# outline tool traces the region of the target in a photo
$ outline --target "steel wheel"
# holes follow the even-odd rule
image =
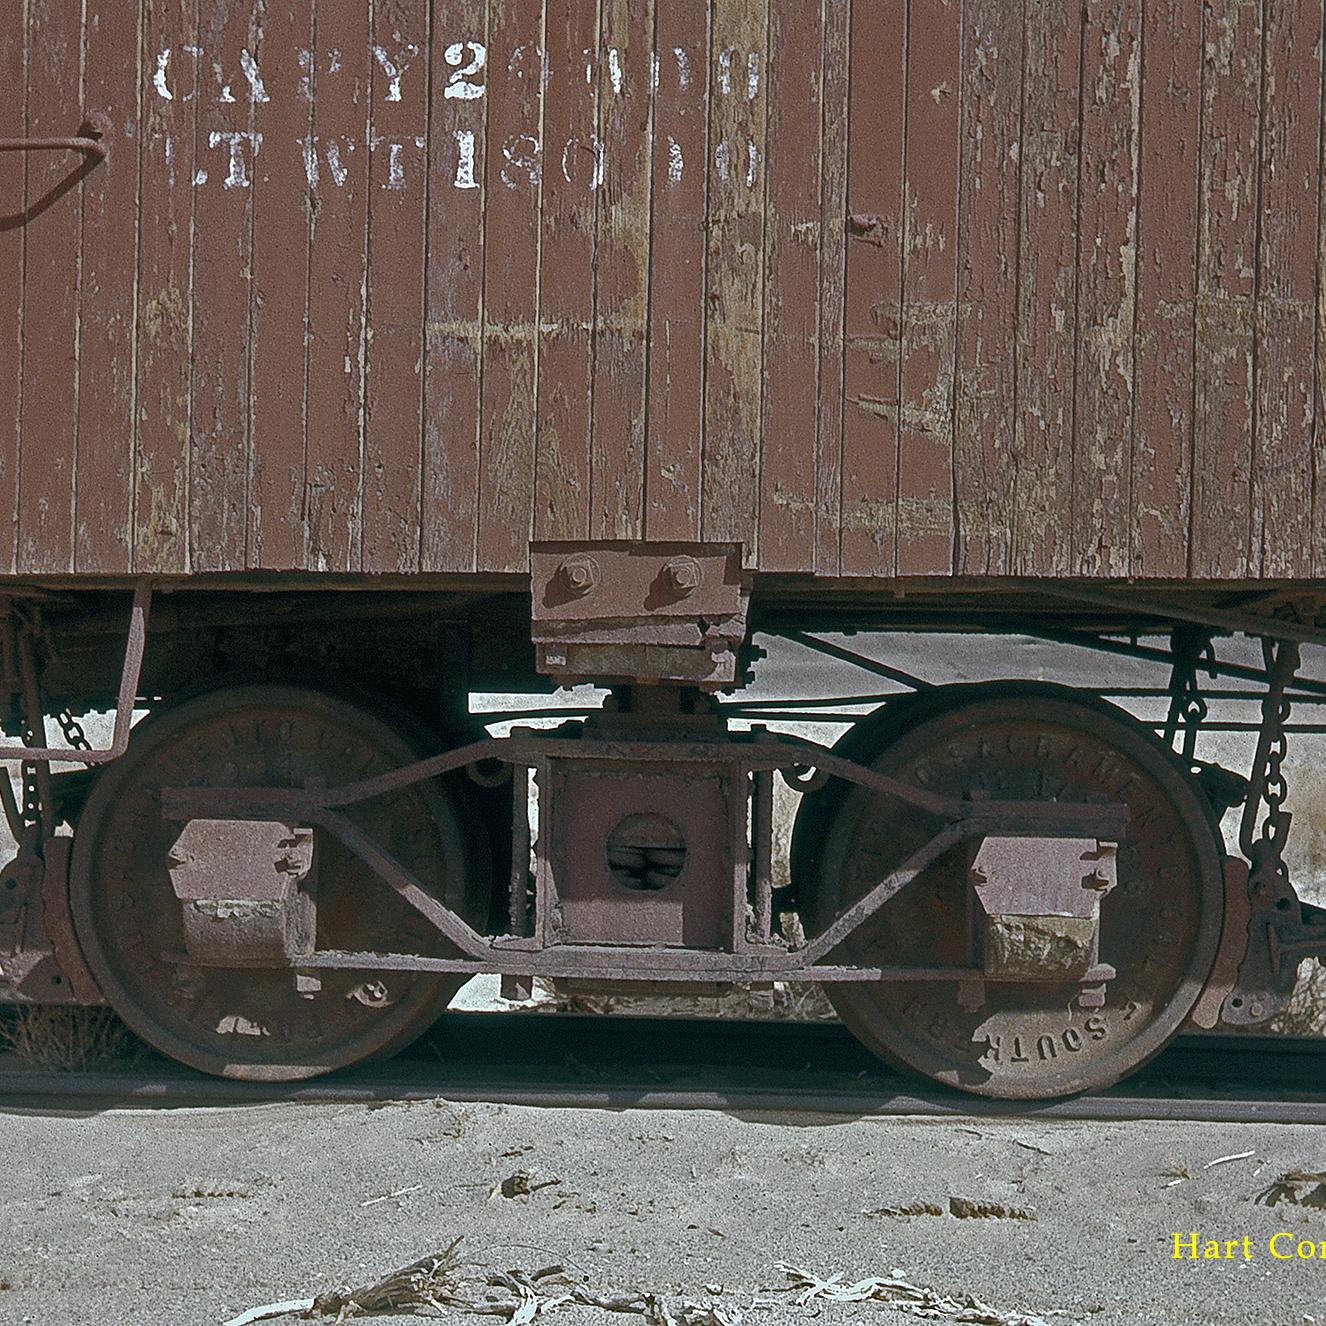
[[[299,786],[342,783],[395,768],[417,757],[408,742],[378,719],[343,701],[294,687],[254,686],[209,693],[145,721],[136,731],[128,753],[99,775],[78,823],[71,870],[71,903],[78,940],[107,1000],[133,1029],[162,1052],[204,1071],[253,1081],[305,1078],[399,1048],[431,1024],[464,979],[413,973],[322,972],[320,991],[297,991],[291,969],[202,967],[179,961],[184,949],[182,914],[167,869],[167,855],[182,826],[163,821],[158,805],[161,787],[188,785]],[[465,833],[450,795],[429,782],[351,808],[348,814],[470,921],[487,916],[487,871],[481,833]],[[445,954],[447,941],[339,844],[318,835],[318,947]]]
[[[1063,983],[986,983],[984,1005],[972,1011],[961,1006],[956,983],[908,982],[826,986],[827,993],[846,1025],[879,1056],[952,1087],[1000,1098],[1045,1098],[1099,1088],[1124,1076],[1161,1049],[1183,1023],[1210,972],[1220,934],[1223,899],[1218,839],[1204,802],[1166,748],[1124,713],[1054,687],[1011,684],[952,690],[908,704],[851,734],[842,746],[850,757],[902,780],[961,797],[1125,803],[1131,813],[1127,842],[1119,851],[1119,884],[1101,905],[1100,959],[1118,969],[1102,1009],[1082,1009],[1076,1002],[1077,986]],[[809,935],[818,931],[934,833],[936,822],[882,796],[840,783],[804,800],[797,822],[794,867]],[[974,965],[967,925],[967,848],[950,852],[890,901],[834,954],[837,960],[863,964]]]

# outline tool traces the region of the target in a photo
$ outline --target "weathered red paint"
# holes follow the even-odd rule
[[[0,509],[13,525],[0,545],[1,576],[219,572],[525,572],[531,538],[739,540],[749,567],[775,575],[1306,578],[1326,565],[1322,463],[1322,18],[1318,9],[1245,0],[1094,0],[1083,6],[965,0],[738,0],[725,4],[561,0],[297,1],[277,12],[248,0],[146,0],[118,7],[33,3],[0,57],[12,97],[0,111],[0,137],[69,137],[93,114],[107,117],[105,161],[52,152],[0,155]]]

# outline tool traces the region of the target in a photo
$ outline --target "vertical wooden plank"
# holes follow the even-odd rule
[[[139,230],[137,409],[133,546],[135,571],[182,572],[188,569],[187,509],[190,433],[191,289],[196,115],[206,87],[198,65],[185,48],[198,47],[198,0],[145,0],[143,80],[146,110],[141,144]]]
[[[854,0],[851,10],[850,101],[848,158],[841,563],[843,576],[892,575],[896,569],[898,432],[899,427],[903,214],[903,174],[907,77],[905,8],[889,0]]]
[[[362,500],[361,439],[364,383],[363,366],[365,339],[363,292],[366,251],[368,149],[366,145],[370,51],[367,16],[354,6],[331,0],[319,0],[315,18],[316,50],[312,80],[314,103],[312,133],[304,146],[313,217],[310,239],[307,364],[308,442],[305,564],[312,570],[343,571],[358,569]]]
[[[587,54],[599,48],[597,8],[574,0],[547,0],[545,22],[547,73],[544,114],[544,163],[539,264],[539,359],[534,532],[537,539],[583,539],[590,529],[590,435],[594,382],[591,331],[594,315],[594,230],[595,200],[604,158],[598,131],[599,80],[586,76]]]
[[[822,150],[820,204],[820,284],[818,322],[819,351],[815,494],[815,542],[813,566],[816,575],[837,576],[841,561],[841,534],[844,413],[844,373],[847,246],[846,242],[849,118],[849,74],[852,37],[850,4],[820,0],[823,14],[821,60],[822,113]]]
[[[490,65],[487,150],[484,270],[485,327],[478,519],[478,562],[480,570],[521,571],[527,568],[534,499],[535,410],[537,402],[537,292],[541,160],[539,137],[542,102],[541,61],[536,57],[542,41],[541,6],[538,0],[489,0]]]
[[[1313,354],[1316,284],[1315,254],[1319,224],[1320,113],[1322,8],[1319,4],[1266,5],[1260,166],[1255,373],[1255,422],[1251,542],[1254,572],[1266,577],[1297,577],[1311,574],[1311,541],[1304,536],[1304,519],[1311,509],[1314,421]]]
[[[1081,30],[1081,5],[1027,5],[1019,191],[1021,195],[1015,435],[1017,470],[1014,493],[1013,572],[1019,575],[1066,575],[1070,570],[1071,550],[1073,400],[1076,356],[1076,255],[1079,142],[1079,61]]]
[[[605,158],[605,176],[598,194],[595,222],[595,307],[594,382],[591,451],[591,534],[601,538],[639,538],[643,534],[646,338],[649,321],[649,230],[652,180],[653,122],[652,72],[654,0],[601,0],[601,49],[598,73],[600,134]]]
[[[1200,219],[1195,347],[1194,475],[1190,574],[1198,578],[1242,577],[1249,572],[1248,537],[1251,516],[1253,311],[1262,35],[1261,0],[1213,0],[1204,7]]]
[[[961,45],[962,0],[910,0],[901,365],[897,545],[897,574],[950,574],[954,542],[953,474],[959,147],[962,88]]]
[[[21,390],[24,235],[22,214],[26,204],[24,155],[0,154],[0,240],[0,532],[0,574],[12,574],[17,568],[19,445],[21,426]],[[0,76],[7,87],[25,89],[28,39],[25,0],[17,39],[0,43]],[[25,103],[21,97],[0,97],[0,134],[20,139],[26,134]]]
[[[305,555],[304,500],[306,450],[305,347],[312,196],[307,186],[303,147],[312,131],[314,0],[292,0],[269,8],[251,40],[270,100],[254,104],[255,131],[263,135],[254,170],[250,341],[249,458],[246,549],[247,565],[267,569],[302,569]]]
[[[427,199],[427,143],[430,36],[428,0],[375,0],[371,7],[373,60],[370,66],[369,191],[369,255],[366,294],[367,343],[366,350],[362,567],[363,571],[416,571],[420,562],[422,357]]]
[[[38,574],[73,570],[73,496],[78,452],[78,292],[81,228],[79,189],[67,187],[85,166],[78,155],[61,152],[32,153],[28,163],[27,194],[29,205],[63,189],[69,190],[27,223],[23,323],[21,454],[22,462],[18,509],[18,571]],[[82,119],[81,13],[79,0],[32,0],[28,12],[27,133],[33,137],[61,136],[72,132]]]
[[[201,4],[197,42],[204,54],[192,65],[197,78],[197,112],[193,182],[191,447],[189,473],[189,541],[191,569],[202,571],[233,569],[245,566],[249,437],[249,355],[253,220],[253,182],[264,152],[254,125],[255,86],[245,74],[242,54],[255,55],[249,8],[241,4]]]
[[[649,381],[645,474],[645,536],[652,540],[697,540],[700,536],[701,461],[704,418],[705,234],[709,149],[708,127],[709,0],[676,0],[656,5],[658,84],[655,96],[650,274]]]
[[[764,224],[767,170],[763,155],[765,138],[767,17],[765,0],[733,0],[712,10],[706,344],[705,440],[702,479],[702,536],[709,540],[742,542],[747,563],[757,562],[758,451],[761,432],[762,313],[765,266]]]
[[[1197,0],[1154,0],[1143,10],[1143,68],[1138,226],[1135,424],[1133,437],[1130,572],[1137,576],[1181,577],[1186,575],[1192,475],[1192,379],[1200,125],[1201,7]]]
[[[968,0],[963,15],[963,66],[968,78],[961,134],[961,211],[956,408],[955,472],[959,539],[956,570],[965,575],[1007,574],[1012,564],[1013,489],[1017,456],[1014,449],[1019,215],[1019,169],[1024,26],[1020,9],[1001,0]]]
[[[1083,37],[1081,169],[1079,179],[1079,250],[1077,316],[1078,357],[1074,441],[1073,568],[1077,574],[1096,576],[1127,575],[1129,564],[1131,486],[1129,469],[1134,389],[1134,333],[1136,306],[1137,180],[1141,100],[1141,0],[1088,0]]]
[[[435,9],[431,56],[433,83],[430,112],[430,204],[428,218],[427,318],[421,562],[424,570],[468,571],[475,567],[483,355],[484,218],[488,186],[484,176],[488,96],[468,94],[487,87],[488,71],[478,79],[457,77],[473,61],[476,44],[488,52],[488,18],[485,0],[440,0]],[[465,95],[455,95],[463,82]]]
[[[108,128],[109,154],[84,183],[80,325],[84,330],[80,348],[79,447],[75,521],[75,569],[87,573],[124,573],[130,569],[130,505],[134,419],[135,308],[141,48],[136,3],[130,20],[95,10],[86,15],[86,107],[89,115],[102,117]]]
[[[815,467],[817,451],[821,221],[823,13],[818,5],[794,0],[772,0],[769,18],[767,173],[764,387],[760,501],[760,567],[764,570],[803,570],[813,564],[815,533]]]

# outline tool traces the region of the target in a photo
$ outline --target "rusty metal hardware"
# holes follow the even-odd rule
[[[21,840],[26,823],[23,811],[19,806],[9,777],[6,772],[0,771],[0,808],[3,812],[7,826],[12,837],[17,841]]]
[[[1258,639],[1326,646],[1326,628],[1287,619],[1201,606],[1192,607],[1170,600],[1146,600],[1112,590],[1089,587],[1077,583],[1055,582],[1048,579],[1037,583],[1036,592],[1050,597],[1127,613],[1131,619],[1146,616],[1193,624],[1231,633],[1239,633]]]
[[[90,765],[107,763],[122,756],[127,749],[134,705],[141,673],[152,594],[152,583],[144,578],[136,584],[130,614],[125,653],[117,697],[112,742],[107,748],[90,749],[85,738],[80,742],[77,734],[66,728],[70,744],[63,747],[48,747],[36,744],[41,738],[40,717],[34,722],[29,718],[29,740],[22,745],[0,745],[0,760],[19,760],[42,766],[52,761],[70,761]]]
[[[1282,809],[1287,792],[1282,767],[1288,744],[1284,729],[1291,713],[1291,703],[1286,693],[1300,664],[1300,650],[1297,643],[1263,640],[1263,650],[1266,669],[1267,691],[1262,704],[1262,723],[1251,777],[1252,789],[1245,806],[1240,828],[1240,848],[1251,861],[1257,834],[1257,818],[1262,805],[1266,807],[1266,817],[1261,827],[1261,836],[1275,845],[1275,861],[1279,862],[1292,818]]]
[[[1300,903],[1282,856],[1293,817],[1283,809],[1288,790],[1282,764],[1287,751],[1286,726],[1292,707],[1287,692],[1300,663],[1300,648],[1296,642],[1262,640],[1268,688],[1262,702],[1262,722],[1251,777],[1251,785],[1240,827],[1240,846],[1249,862],[1247,942],[1236,982],[1224,998],[1219,1018],[1228,1025],[1255,1025],[1271,1019],[1288,1005],[1296,983],[1298,963],[1302,958],[1326,956],[1326,913]],[[1258,829],[1258,816],[1265,807],[1265,817]]]
[[[727,759],[737,762],[749,773],[799,767],[813,768],[879,792],[915,809],[965,826],[969,835],[1037,836],[1050,829],[1066,837],[1119,838],[1127,829],[1127,814],[1118,805],[1037,801],[973,801],[933,793],[834,754],[829,748],[802,738],[765,733],[756,741],[743,734],[727,734],[721,742],[599,741],[595,756],[644,763],[679,760],[714,761],[716,743],[729,748]],[[217,812],[215,817],[287,819],[350,806],[488,759],[534,768],[546,757],[583,757],[585,741],[560,737],[555,730],[551,733],[514,732],[508,737],[482,739],[377,776],[326,788],[163,787],[162,814],[181,821]]]
[[[550,949],[483,961],[420,957],[416,955],[322,950],[300,961],[301,968],[330,970],[435,972],[466,976],[497,973],[540,978],[577,978],[589,980],[728,983],[760,981],[769,976],[786,983],[855,983],[960,982],[981,975],[980,970],[966,967],[848,966],[829,964],[772,970],[757,958],[742,959],[730,954],[672,950],[642,950],[636,947],[600,945],[588,946],[561,945]],[[183,965],[190,961],[185,953],[163,954],[165,961]]]
[[[680,597],[688,596],[698,589],[703,582],[703,569],[699,561],[687,554],[669,559],[661,573],[661,578],[665,587]]]
[[[880,715],[842,740],[844,751],[890,777],[922,784],[932,794],[977,799],[995,787],[1003,797],[1054,796],[1060,803],[1102,801],[1124,813],[1127,832],[1074,834],[1059,826],[1029,838],[1087,838],[1119,843],[1116,885],[1099,904],[1099,964],[1082,971],[1087,926],[1069,924],[1066,946],[1053,914],[1092,908],[1084,882],[1098,864],[1110,884],[1111,864],[1081,861],[1081,848],[1052,847],[1042,881],[1025,879],[1025,857],[988,873],[996,887],[986,903],[971,879],[972,854],[949,851],[828,957],[830,962],[930,966],[970,962],[975,971],[950,985],[928,981],[833,985],[828,995],[848,1027],[870,1047],[951,1086],[987,1095],[1033,1098],[1080,1090],[1110,1081],[1153,1053],[1182,1023],[1211,967],[1220,937],[1221,893],[1218,846],[1206,804],[1172,758],[1130,717],[1045,685],[997,683],[959,688]],[[792,866],[807,933],[869,894],[875,872],[902,868],[932,830],[903,803],[861,789],[829,788],[801,803]],[[1009,934],[1011,952],[984,944],[981,911],[1000,917],[1030,911],[1050,934]],[[1066,954],[1072,975],[1013,977],[1035,947]],[[1010,974],[1000,981],[986,977],[985,966]],[[997,823],[986,838],[1006,837]]]
[[[313,928],[296,893],[312,891],[312,876],[302,876],[308,847],[272,824],[226,826],[241,842],[217,840],[217,826],[200,826],[218,848],[206,853],[198,837],[196,866],[183,861],[179,839],[190,830],[159,815],[159,792],[165,780],[200,786],[217,775],[317,788],[349,768],[385,769],[410,761],[414,748],[389,726],[347,702],[299,688],[253,684],[197,696],[139,726],[125,758],[98,776],[80,813],[70,870],[69,899],[79,945],[106,998],[136,1031],[163,1051],[206,1071],[271,1080],[305,1076],[396,1047],[431,1023],[460,983],[431,973],[320,973],[299,950],[313,947],[296,932]],[[467,842],[459,807],[445,789],[426,782],[353,808],[353,828],[407,863],[423,892],[481,926],[489,919],[491,896],[482,839]],[[431,959],[456,951],[328,832],[316,841],[316,939],[325,949],[359,951],[383,942]],[[189,910],[195,911],[192,954],[185,922]],[[297,830],[316,827],[299,818],[280,822]]]
[[[84,1005],[93,1005],[105,1002],[102,993],[88,966],[74,931],[70,906],[69,883],[73,839],[59,834],[42,844],[43,868],[41,891],[42,925],[51,948],[54,962],[64,983],[61,988],[69,1000]],[[48,975],[46,986],[52,985]]]
[[[18,852],[0,872],[0,977],[7,985],[12,998],[44,1004],[97,1004],[102,998],[77,946],[70,923],[67,893],[70,837],[56,837],[40,842],[35,825],[20,840]]]
[[[80,752],[87,752],[93,749],[90,741],[77,717],[66,707],[57,711],[54,716],[69,747]]]
[[[598,585],[601,575],[597,561],[590,554],[578,553],[566,558],[557,569],[557,582],[572,596],[578,598],[587,595]]]
[[[98,163],[108,156],[108,144],[97,134],[88,132],[72,136],[22,139],[18,138],[0,138],[0,152],[72,151],[81,152]]]
[[[1297,913],[1291,913],[1291,919],[1298,923],[1292,927],[1268,927],[1267,940],[1272,972],[1277,973],[1285,969],[1296,971],[1299,963],[1308,958],[1326,959],[1326,909],[1300,902]]]
[[[1117,885],[1117,845],[1092,839],[988,837],[980,844],[970,871],[978,907],[976,923],[986,977],[1035,980],[1083,978],[1087,972],[1098,972],[1100,901]],[[1093,976],[1093,984],[1114,977],[1112,967],[1106,977]]]
[[[595,758],[594,741],[586,741],[582,758],[547,760],[538,771],[540,798],[540,847],[536,881],[538,934],[543,944],[665,945],[731,951],[745,948],[744,926],[732,933],[735,916],[744,918],[747,887],[745,783],[738,769],[723,760],[721,746],[715,745],[712,762],[654,760],[648,768],[633,768],[611,758]]]
[[[530,771],[527,767],[506,766],[511,772],[514,780],[511,813],[512,834],[507,923],[510,935],[523,938],[531,933],[531,916],[533,899],[531,892],[531,835],[529,815]]]
[[[766,770],[752,774],[753,785],[751,800],[751,834],[754,852],[752,883],[753,901],[749,938],[754,944],[767,944],[772,940],[773,920],[772,850],[773,832],[773,774]]]
[[[188,822],[171,849],[168,866],[173,892],[181,904],[186,947],[192,961],[210,965],[259,967],[297,962],[313,951],[316,928],[316,908],[313,884],[315,859],[313,830],[276,822],[214,821],[198,819]]]
[[[1226,993],[1220,1009],[1220,1022],[1233,1026],[1254,1026],[1264,1023],[1286,1009],[1296,987],[1299,962],[1307,958],[1326,959],[1326,911],[1301,902],[1276,856],[1275,845],[1264,838],[1254,845],[1247,890],[1249,920],[1246,929],[1246,943],[1235,984]]]
[[[1224,885],[1224,918],[1220,945],[1207,982],[1190,1016],[1191,1024],[1206,1030],[1212,1030],[1220,1020],[1224,1002],[1236,985],[1240,967],[1248,947],[1251,906],[1248,887],[1249,869],[1247,862],[1238,857],[1225,857],[1223,863]]]
[[[735,683],[738,651],[745,637],[749,590],[742,569],[739,544],[636,544],[597,542],[573,545],[549,543],[531,545],[532,632],[539,670],[565,683],[583,681],[688,684],[708,691]]]
[[[27,745],[44,742],[45,710],[41,687],[41,677],[36,655],[35,638],[41,629],[40,617],[29,618],[24,611],[9,614],[6,633],[11,642],[9,653],[17,660],[18,690],[21,715],[20,734]],[[20,818],[24,826],[40,826],[43,835],[49,836],[55,832],[56,820],[51,774],[48,764],[28,760],[21,765],[23,797]]]
[[[1209,711],[1198,681],[1198,666],[1205,660],[1209,678],[1215,681],[1214,650],[1210,632],[1190,624],[1175,626],[1171,636],[1171,650],[1173,658],[1169,687],[1170,705],[1164,732],[1165,742],[1172,746],[1181,730],[1183,735],[1182,756],[1190,767],[1194,760],[1199,730]]]
[[[822,960],[920,873],[955,845],[997,834],[1003,837],[1118,839],[1125,831],[1127,814],[1120,806],[1082,803],[973,801],[940,796],[876,773],[810,742],[766,734],[728,734],[718,731],[708,739],[634,741],[586,733],[577,739],[527,732],[486,739],[379,776],[334,788],[164,787],[160,807],[166,820],[263,820],[308,825],[334,838],[459,950],[459,957],[432,958],[423,967],[409,954],[359,955],[353,963],[382,970],[483,971],[517,975],[637,976],[646,979],[849,979],[829,974]],[[746,903],[745,801],[754,778],[794,765],[814,766],[950,821],[806,943],[790,948],[749,942],[745,933],[698,933],[665,895],[663,910],[635,937],[591,915],[574,915],[575,896],[559,899],[541,834],[535,934],[486,937],[428,891],[410,869],[341,811],[485,759],[539,771],[541,794],[559,786],[549,769],[561,763],[571,779],[591,779],[580,792],[553,791],[570,797],[571,820],[601,818],[586,841],[604,842],[603,877],[612,878],[607,843],[617,821],[656,807],[661,788],[644,788],[638,805],[627,805],[621,790],[639,782],[664,781],[670,820],[702,834],[715,824],[729,845],[698,854],[719,862],[717,887],[733,891],[730,907],[715,897],[692,915],[744,916]],[[1000,979],[980,968],[947,966],[910,974],[915,980]],[[687,807],[703,777],[716,780],[717,812],[689,817]],[[325,958],[318,952],[298,958],[300,968],[315,969]],[[512,912],[519,913],[523,893],[513,872]],[[850,979],[876,979],[877,965],[871,964]],[[688,947],[653,947],[643,956],[631,941]],[[1089,975],[1098,983],[1113,974],[1103,967]],[[670,837],[655,846],[675,852],[677,843]],[[554,826],[569,819],[563,812],[552,816]],[[594,777],[603,777],[596,799]]]

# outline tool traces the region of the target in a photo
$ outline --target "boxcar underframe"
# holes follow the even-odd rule
[[[601,982],[823,982],[847,1023],[879,1053],[947,1084],[995,1095],[1049,1096],[1098,1086],[1136,1067],[1184,1024],[1252,1026],[1284,1010],[1302,958],[1326,953],[1326,914],[1297,900],[1284,865],[1283,752],[1292,701],[1326,695],[1326,682],[1299,675],[1299,645],[1326,643],[1305,590],[1143,598],[1135,587],[1006,586],[1003,595],[922,584],[879,587],[890,605],[808,600],[794,585],[755,599],[732,546],[612,544],[537,547],[527,596],[357,589],[317,593],[140,581],[134,591],[7,585],[2,658],[10,759],[24,759],[23,799],[3,795],[18,854],[4,870],[3,967],[12,999],[110,1003],[151,1043],[205,1070],[263,1078],[303,1077],[400,1044],[420,1031],[471,974],[496,972],[516,991],[536,977]],[[815,631],[917,629],[1024,632],[1170,663],[1170,716],[1159,738],[1097,695],[1031,682],[935,687],[816,636]],[[834,749],[762,730],[731,732],[729,718],[761,716],[742,702],[753,622],[913,687],[863,717]],[[517,691],[590,679],[611,687],[605,710],[494,739],[464,717],[470,688]],[[1246,776],[1195,759],[1211,676],[1255,683],[1263,698],[1257,755]],[[801,793],[786,890],[774,888],[771,811],[776,777]],[[1237,631],[1263,640],[1264,667],[1218,659],[1216,641]],[[111,746],[91,751],[73,714],[115,707]],[[1225,855],[1216,822],[1243,805],[1242,860]],[[39,748],[53,718],[63,739]]]

